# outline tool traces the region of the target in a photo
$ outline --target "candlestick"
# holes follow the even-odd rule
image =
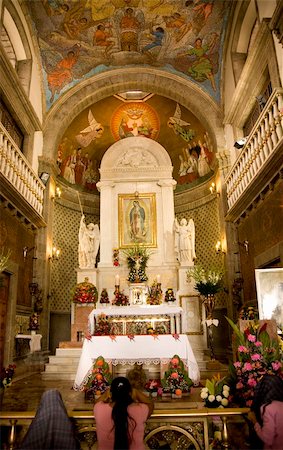
[[[120,282],[120,278],[118,274],[115,276],[115,285],[118,286],[119,286]]]
[[[158,274],[156,278],[157,280],[158,285],[159,284],[161,279],[160,275]]]

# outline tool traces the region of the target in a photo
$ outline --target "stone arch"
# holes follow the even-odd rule
[[[92,104],[104,98],[115,94],[120,91],[131,90],[137,89],[155,93],[169,98],[177,102],[189,110],[199,118],[212,137],[215,150],[219,147],[223,148],[225,146],[222,125],[222,114],[220,106],[204,91],[193,83],[188,81],[181,77],[161,70],[149,68],[139,68],[138,73],[136,68],[127,68],[127,70],[121,69],[116,69],[110,72],[97,75],[90,79],[85,80],[64,94],[54,105],[47,114],[44,131],[44,142],[45,156],[54,159],[57,147],[64,132],[72,121],[79,113]]]

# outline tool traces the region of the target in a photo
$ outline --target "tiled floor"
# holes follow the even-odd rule
[[[26,376],[16,377],[13,381],[11,386],[5,389],[2,407],[2,411],[29,411],[36,410],[43,392],[49,389],[57,388],[60,391],[65,404],[68,410],[92,410],[92,404],[85,401],[84,394],[83,392],[74,391],[72,388],[72,382],[68,381],[43,381],[40,373],[31,373]],[[172,400],[167,398],[155,400],[156,409],[165,408],[167,409],[176,407],[194,408],[201,407],[202,403],[199,394],[200,388],[193,387],[189,396],[181,399]]]

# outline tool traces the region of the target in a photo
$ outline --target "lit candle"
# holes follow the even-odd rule
[[[157,278],[157,283],[161,283],[160,282],[161,279],[159,273],[156,278]]]
[[[115,285],[118,286],[119,286],[120,280],[118,273],[115,277]]]

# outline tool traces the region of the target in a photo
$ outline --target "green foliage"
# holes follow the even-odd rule
[[[220,269],[214,268],[206,271],[202,266],[197,265],[187,271],[187,278],[189,282],[192,277],[195,282],[195,287],[198,292],[202,295],[206,297],[210,295],[214,295],[218,292],[223,289],[223,278],[224,272]]]
[[[133,282],[143,282],[148,280],[145,270],[146,270],[148,260],[152,252],[149,251],[147,247],[137,244],[133,247],[128,249],[123,250],[123,252],[127,258],[127,262],[129,270],[128,281]]]

